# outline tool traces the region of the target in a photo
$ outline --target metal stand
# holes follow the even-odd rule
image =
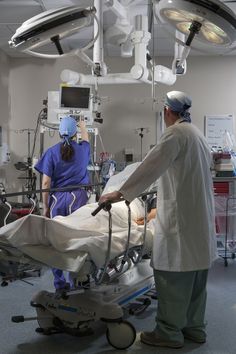
[[[233,226],[234,219],[229,221],[229,217],[233,217],[235,215],[236,217],[236,197],[233,196],[226,199],[226,218],[225,237],[225,245],[224,254],[220,255],[224,260],[224,264],[227,268],[228,264],[228,259],[235,259],[236,241],[234,240],[231,241],[232,245],[232,250],[229,249],[230,242],[228,238],[230,230],[230,226],[234,228],[234,224]]]
[[[140,154],[141,160],[139,161],[142,161],[143,157],[143,141],[144,133],[148,133],[149,132],[149,128],[147,127],[139,127],[141,128],[136,128],[135,131],[135,133],[138,133],[140,138]]]

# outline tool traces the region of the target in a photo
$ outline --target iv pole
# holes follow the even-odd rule
[[[147,127],[138,127],[140,128],[136,128],[135,131],[136,135],[138,132],[140,139],[141,149],[140,153],[141,151],[141,162],[143,158],[143,141],[144,133],[148,133],[149,132],[149,128]]]

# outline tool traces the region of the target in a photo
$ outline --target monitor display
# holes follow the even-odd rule
[[[90,87],[74,86],[61,86],[60,104],[61,108],[65,108],[81,110],[89,110],[90,108]]]

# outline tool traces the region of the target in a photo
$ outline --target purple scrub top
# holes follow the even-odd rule
[[[74,140],[71,143],[74,149],[74,155],[70,161],[62,161],[60,150],[61,142],[51,147],[43,154],[41,158],[34,167],[37,171],[50,177],[51,177],[51,188],[64,187],[71,185],[89,184],[89,177],[87,167],[89,163],[90,157],[90,145],[87,141],[83,141],[78,144]]]

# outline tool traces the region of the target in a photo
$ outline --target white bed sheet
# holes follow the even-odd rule
[[[92,260],[97,267],[101,267],[104,263],[106,257],[108,242],[108,213],[102,209],[95,217],[91,216],[91,212],[95,210],[98,205],[95,203],[85,205],[67,217],[58,216],[53,219],[49,219],[41,216],[33,215],[29,215],[22,218],[1,228],[0,229],[0,248],[7,244],[15,247],[23,253],[36,260],[49,266],[69,271],[78,272],[88,258]],[[112,205],[112,232],[111,259],[119,255],[125,251],[128,232],[128,212],[127,207],[123,201]],[[143,243],[143,226],[138,226],[134,220],[144,215],[144,209],[142,204],[137,198],[130,204],[132,217],[131,228],[130,248],[139,245]],[[140,163],[128,167],[118,175],[111,178],[108,183],[104,192],[109,192],[120,187],[120,186]],[[152,246],[152,236],[154,232],[154,222],[148,223],[146,248],[150,249]]]
[[[101,267],[104,263],[106,256],[108,241],[108,214],[103,210],[95,217],[91,217],[91,213],[98,204],[88,204],[66,217],[57,217],[53,219],[49,219],[35,215],[29,215],[5,226],[0,229],[0,244],[9,244],[17,248],[29,256],[41,262],[53,267],[71,271],[77,271],[81,268],[88,257],[93,260],[97,267]],[[112,234],[111,259],[125,251],[128,229],[128,219],[127,208],[123,202],[113,204],[112,213]],[[142,244],[143,240],[143,226],[138,226],[133,220],[131,223],[131,232],[130,247],[136,246]],[[131,205],[132,215],[132,219],[141,216],[140,211],[134,204]],[[151,248],[151,243],[150,239],[153,233],[153,228],[151,223],[148,229],[148,242],[147,247]]]

